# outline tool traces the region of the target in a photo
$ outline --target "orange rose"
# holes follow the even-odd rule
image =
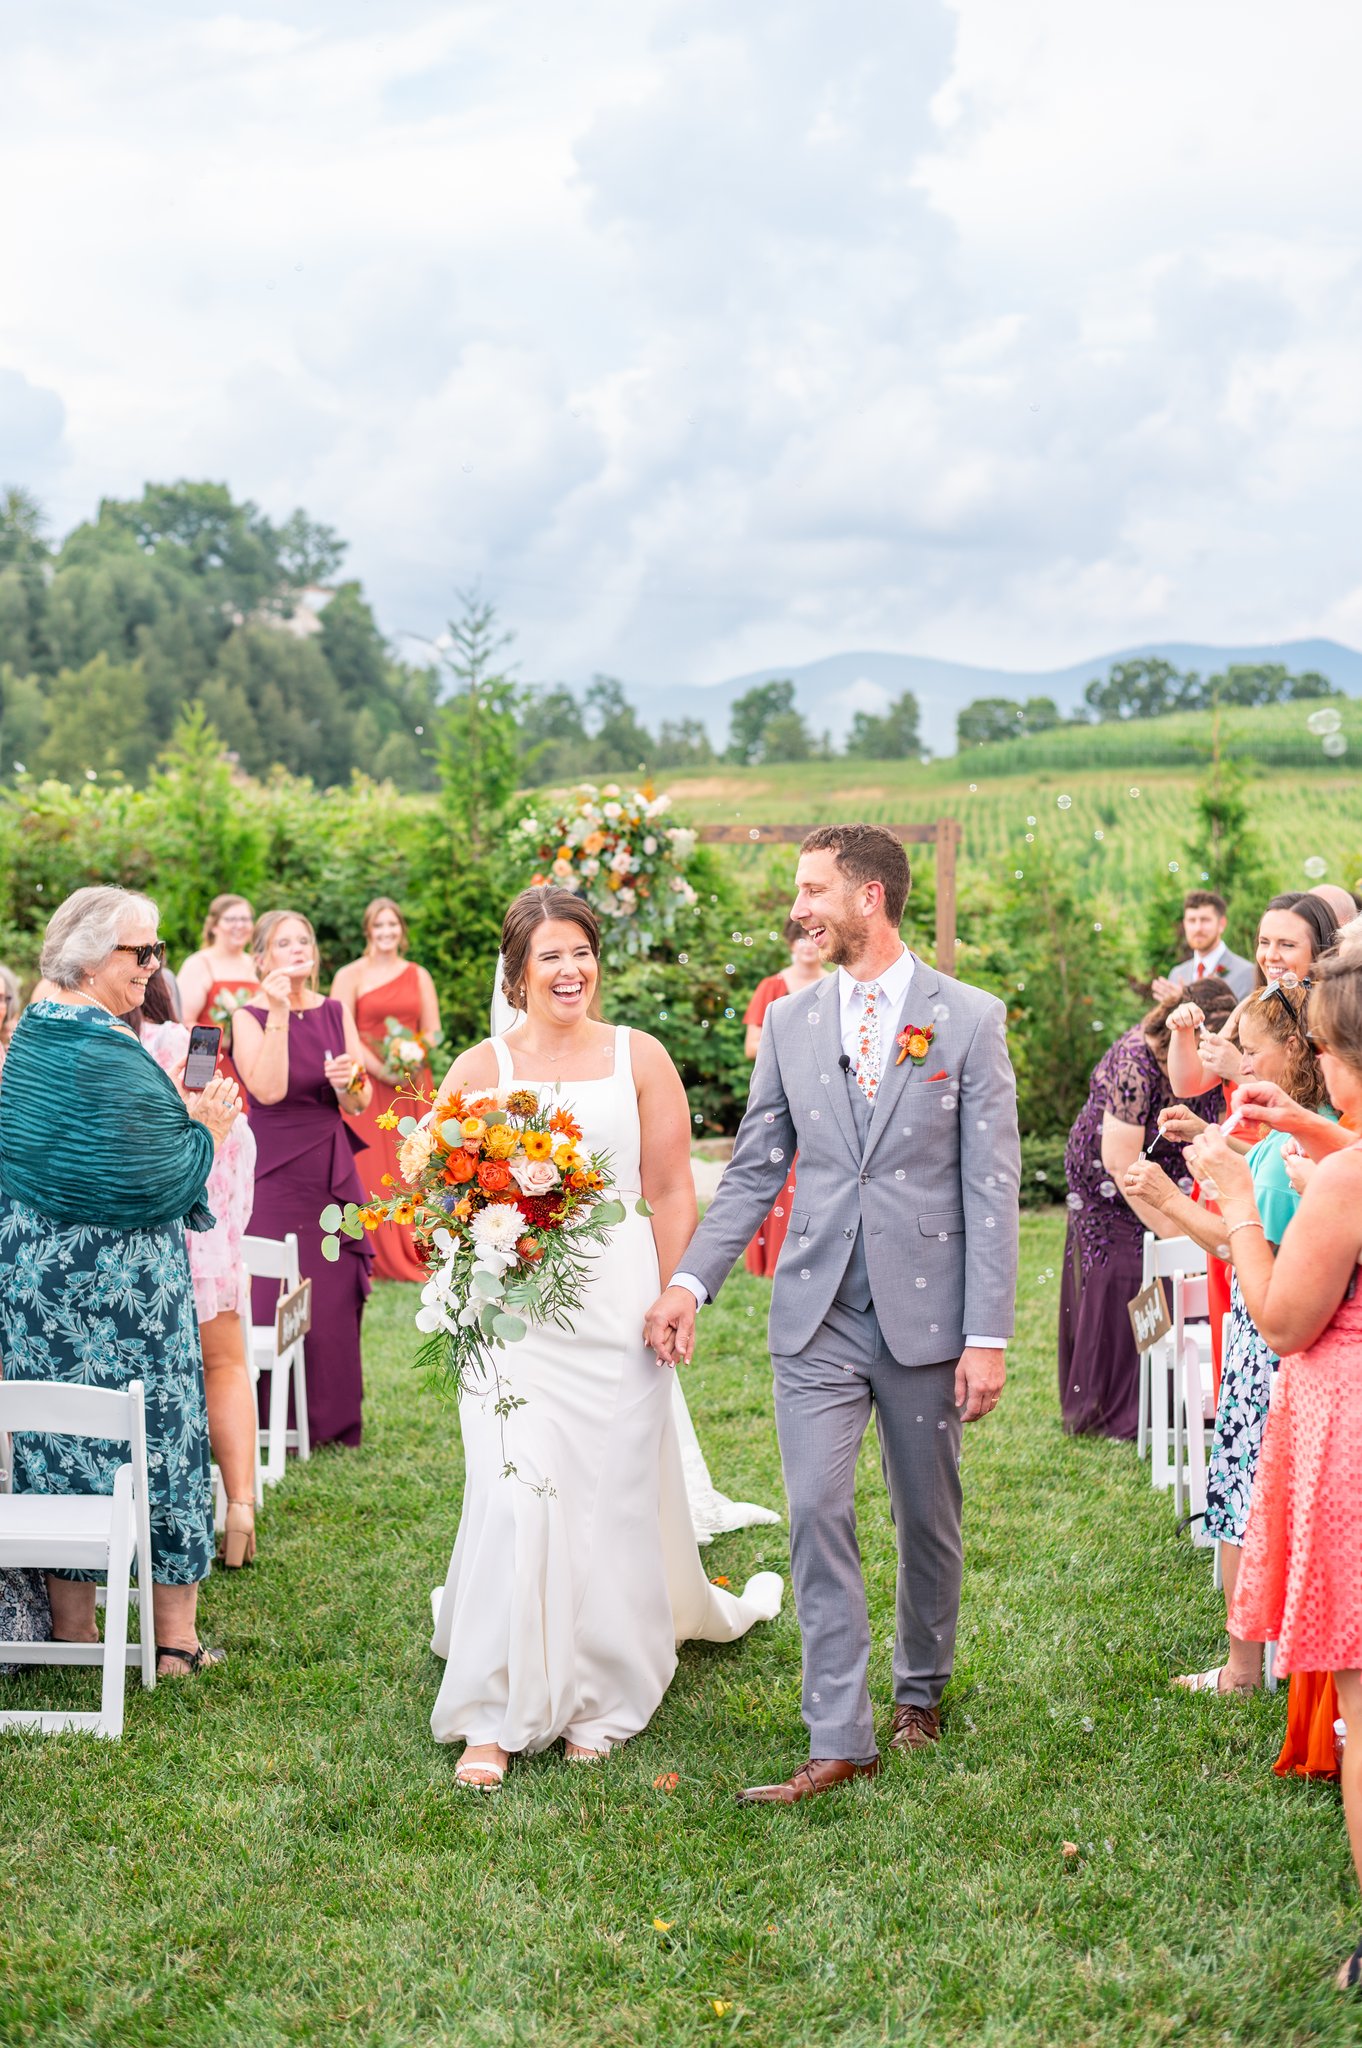
[[[467,1183],[472,1180],[475,1170],[475,1161],[469,1153],[461,1149],[450,1154],[444,1173],[445,1180],[452,1185]]]
[[[478,1183],[487,1194],[500,1194],[509,1187],[511,1179],[510,1168],[506,1161],[490,1159],[481,1162],[476,1169]]]

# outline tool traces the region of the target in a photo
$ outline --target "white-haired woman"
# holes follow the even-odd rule
[[[161,1673],[196,1672],[221,1655],[200,1646],[196,1623],[197,1588],[211,1568],[213,1525],[204,1383],[184,1231],[212,1226],[204,1194],[215,1151],[238,1113],[239,1093],[232,1080],[215,1080],[188,1105],[121,1017],[141,1004],[146,983],[164,958],[155,903],[119,888],[80,889],[57,910],[47,928],[40,966],[50,994],[27,1009],[13,1037],[0,1094],[0,1348],[12,1377],[122,1388],[140,1379],[146,1395],[154,1617]],[[114,1446],[29,1432],[13,1438],[16,1491],[111,1491],[122,1453]],[[48,1575],[54,1636],[82,1642],[96,1638],[94,1585],[69,1575]]]

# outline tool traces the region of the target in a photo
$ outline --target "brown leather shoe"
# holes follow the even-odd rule
[[[839,1759],[814,1759],[794,1772],[786,1781],[776,1784],[758,1786],[739,1791],[736,1796],[740,1803],[778,1803],[791,1804],[822,1794],[860,1777],[874,1777],[880,1773],[881,1760],[877,1757],[866,1764]]]
[[[899,1703],[894,1706],[890,1748],[901,1751],[928,1747],[939,1741],[941,1730],[939,1709]]]

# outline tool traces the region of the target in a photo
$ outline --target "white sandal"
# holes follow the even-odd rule
[[[569,1765],[580,1766],[593,1766],[603,1764],[611,1753],[608,1748],[603,1750],[582,1750],[577,1754],[568,1754],[565,1749],[564,1762]]]
[[[465,1761],[461,1759],[455,1770],[455,1784],[464,1788],[484,1792],[495,1792],[500,1790],[505,1776],[505,1766],[500,1766],[490,1761]],[[467,1775],[474,1772],[485,1773],[489,1780]]]
[[[1176,1688],[1192,1693],[1212,1693],[1223,1697],[1236,1696],[1243,1697],[1254,1688],[1236,1685],[1226,1688],[1222,1687],[1220,1681],[1228,1666],[1222,1664],[1202,1672],[1177,1677],[1172,1682]]]

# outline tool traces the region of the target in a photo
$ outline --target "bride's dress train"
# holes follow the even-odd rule
[[[583,1125],[587,1150],[608,1150],[626,1215],[594,1263],[592,1278],[572,1332],[541,1326],[497,1357],[503,1386],[524,1403],[503,1419],[495,1413],[496,1387],[460,1401],[466,1470],[462,1515],[445,1585],[434,1597],[434,1649],[447,1663],[431,1719],[437,1741],[498,1745],[512,1753],[541,1751],[560,1738],[598,1750],[640,1733],[654,1714],[676,1669],[676,1645],[684,1639],[730,1642],[779,1610],[783,1587],[777,1573],[759,1572],[737,1596],[710,1584],[697,1550],[673,1398],[674,1378],[641,1345],[643,1315],[659,1289],[651,1224],[639,1214],[639,1124],[627,1029],[616,1030],[615,1075],[604,1080],[564,1083],[563,1098]],[[501,1087],[513,1084],[511,1058],[501,1039],[494,1039]]]

